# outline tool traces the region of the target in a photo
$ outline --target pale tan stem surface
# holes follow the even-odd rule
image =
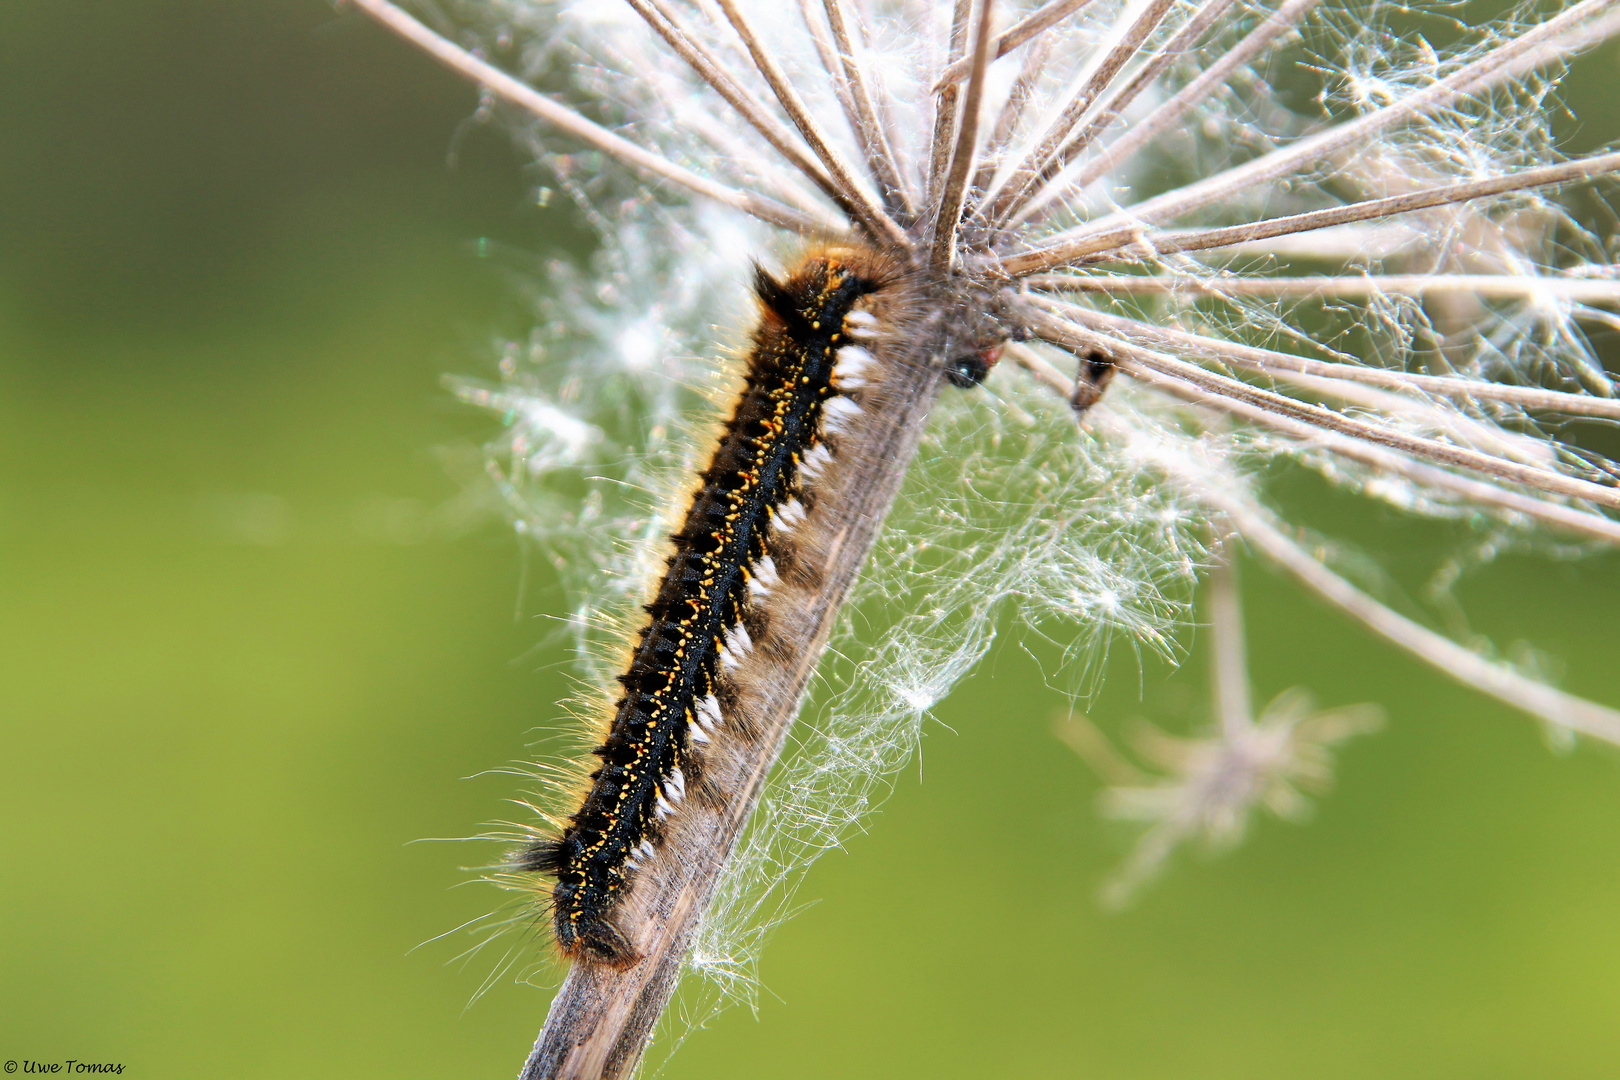
[[[856,59],[855,45],[841,0],[825,0],[824,7],[836,45],[838,59],[852,110],[851,125],[866,154],[870,171],[889,196],[897,201],[901,210],[909,216],[916,211],[911,195],[901,175],[896,157],[888,141],[864,73]]]

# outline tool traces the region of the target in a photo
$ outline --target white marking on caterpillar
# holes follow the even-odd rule
[[[676,766],[672,771],[667,781],[667,789],[673,792],[673,801],[679,802],[685,795],[685,784],[684,773],[680,767]]]
[[[656,820],[662,820],[670,814],[674,812],[674,807],[665,797],[661,790],[655,794],[656,805],[655,814]]]
[[[778,521],[788,530],[796,527],[806,519],[806,512],[801,502],[796,498],[791,498],[782,504],[778,512]]]
[[[735,656],[741,657],[746,656],[753,648],[752,640],[745,627],[740,622],[725,634],[725,643]]]
[[[717,728],[723,726],[724,720],[717,697],[711,693],[697,703],[696,708],[699,715],[709,722],[710,726]]]
[[[845,317],[846,325],[864,328],[876,326],[878,321],[875,315],[869,312],[860,310],[850,310]]]
[[[835,433],[844,430],[853,418],[862,414],[864,410],[848,397],[834,396],[822,404],[822,426],[824,431]]]
[[[804,453],[800,468],[801,474],[810,479],[816,478],[823,469],[832,462],[832,455],[823,444],[818,442]]]
[[[835,384],[841,389],[851,389],[866,385],[862,374],[875,362],[872,354],[862,347],[850,345],[840,348],[836,354],[836,363],[832,373]]]
[[[769,555],[765,555],[754,565],[754,573],[758,580],[762,582],[767,589],[773,588],[780,583],[780,577],[773,559]]]

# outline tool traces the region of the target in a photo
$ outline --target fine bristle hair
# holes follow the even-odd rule
[[[508,862],[510,870],[520,873],[554,874],[562,866],[562,845],[559,839],[547,837],[534,840],[513,853]]]

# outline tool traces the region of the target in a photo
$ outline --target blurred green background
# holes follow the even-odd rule
[[[546,256],[590,248],[570,209],[535,207],[532,176],[498,130],[472,123],[474,93],[369,25],[318,0],[12,0],[0,5],[0,1047],[0,1059],[120,1061],[134,1078],[511,1076],[545,1014],[546,991],[504,982],[467,1008],[491,961],[453,962],[465,939],[419,945],[501,902],[460,870],[487,853],[416,838],[467,835],[503,813],[510,777],[467,777],[520,756],[567,689],[565,650],[541,643],[561,599],[498,522],[455,513],[459,489],[441,452],[485,437],[490,421],[450,401],[441,374],[488,372],[495,337],[527,328],[517,293],[480,241]],[[820,900],[779,931],[765,958],[759,1016],[735,1008],[687,1040],[665,1077],[1620,1077],[1620,754],[1588,747],[1557,757],[1531,723],[1375,643],[1274,576],[1252,566],[1245,578],[1258,695],[1304,683],[1329,706],[1373,699],[1388,706],[1389,730],[1344,752],[1338,786],[1307,829],[1263,821],[1243,848],[1217,861],[1184,860],[1128,913],[1103,914],[1093,895],[1128,839],[1094,816],[1095,779],[1049,732],[1060,701],[1025,652],[1005,646],[937,712],[921,769],[907,769],[867,833],[817,865],[800,897]],[[1476,627],[1504,644],[1526,638],[1567,663],[1568,688],[1620,704],[1617,559],[1557,563],[1511,558],[1463,584]],[[1203,665],[1197,656],[1178,677],[1120,662],[1092,717],[1113,731],[1137,714],[1183,729],[1201,716]],[[1567,87],[1569,148],[1588,149],[1620,135],[1613,42]],[[1397,563],[1433,536],[1382,510],[1320,499],[1319,513]]]

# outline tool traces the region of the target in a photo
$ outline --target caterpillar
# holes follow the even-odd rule
[[[746,378],[678,529],[669,537],[672,548],[625,671],[608,732],[592,753],[600,762],[561,835],[533,839],[511,856],[513,870],[552,876],[550,903],[556,943],[565,954],[620,965],[640,955],[619,917],[639,878],[662,856],[690,801],[720,808],[747,779],[728,766],[763,734],[752,720],[753,704],[785,687],[797,697],[819,650],[818,627],[795,598],[815,589],[840,544],[841,464],[883,450],[865,440],[870,420],[885,407],[885,388],[905,365],[925,362],[930,335],[916,271],[891,257],[864,247],[828,246],[807,252],[780,280],[756,266],[754,288],[761,314],[746,357]]]

